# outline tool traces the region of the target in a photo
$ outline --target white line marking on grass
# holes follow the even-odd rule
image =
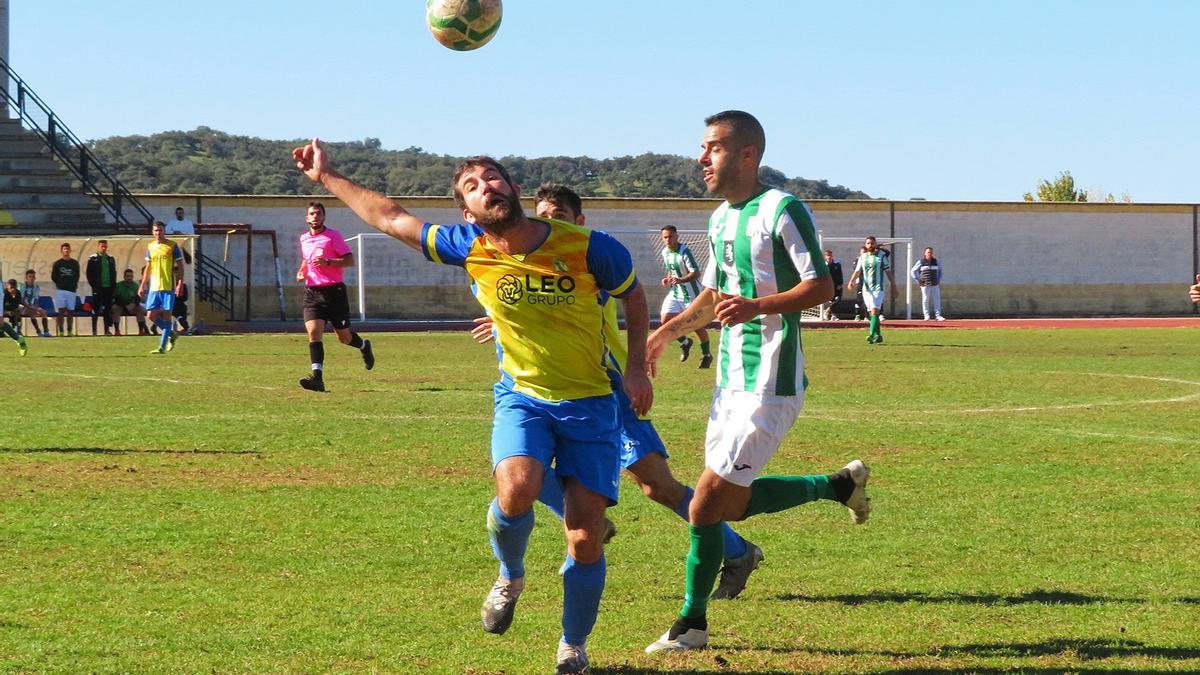
[[[162,377],[138,376],[97,375],[74,373],[41,371],[33,374],[42,374],[54,377],[70,377],[84,379],[94,379],[118,381],[132,381],[161,382],[173,384],[180,384],[214,386],[232,386],[242,388],[249,388],[276,391],[280,391],[285,388],[280,387],[261,385],[251,385],[235,382],[215,382],[193,381]]]
[[[1163,443],[1196,443],[1195,439],[1140,433],[1115,433],[1068,429],[1053,429],[1063,435],[1125,440],[1146,441],[1153,441]]]
[[[1141,405],[1153,405],[1188,402],[1200,399],[1200,390],[1189,394],[1175,397],[1158,399],[1144,399],[1065,404],[1042,406],[1029,406],[998,408],[974,408],[916,411],[915,414],[924,414],[928,415],[950,413],[985,414],[996,414],[1072,410],[1099,407],[1117,407]],[[1165,377],[1109,373],[1095,373],[1089,372],[1081,373],[1062,371],[1048,371],[1047,374],[1068,375],[1080,375],[1092,377],[1101,377],[1137,379],[1187,385],[1200,388],[1200,382]]]

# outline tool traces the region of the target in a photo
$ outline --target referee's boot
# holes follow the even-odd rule
[[[361,353],[364,364],[366,370],[372,370],[375,364],[375,358],[373,352],[371,341],[367,339],[363,341],[363,346],[361,349]]]
[[[301,378],[299,381],[300,386],[307,390],[317,392],[325,392],[325,387],[323,381],[323,377],[320,370],[314,370],[309,377]]]

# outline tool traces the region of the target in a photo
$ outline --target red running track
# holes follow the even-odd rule
[[[1079,318],[1025,318],[1003,319],[951,319],[944,321],[933,321],[888,319],[882,324],[887,328],[966,329],[1021,328],[1177,328],[1181,327],[1200,328],[1200,316],[1184,317],[1101,317]],[[803,328],[866,328],[867,321],[843,321],[833,322],[805,322]]]

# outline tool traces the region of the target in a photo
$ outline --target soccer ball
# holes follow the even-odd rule
[[[502,16],[502,0],[427,0],[426,22],[435,39],[444,46],[457,51],[467,51],[476,49],[484,45],[493,37],[500,25]]]

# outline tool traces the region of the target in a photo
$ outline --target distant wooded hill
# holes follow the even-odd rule
[[[319,188],[294,169],[289,152],[306,140],[274,140],[232,135],[205,127],[189,131],[170,131],[147,136],[116,136],[89,142],[94,153],[132,192],[265,195],[269,194],[302,195],[321,193]],[[586,197],[705,197],[697,162],[681,156],[648,153],[600,160],[586,157],[499,158],[519,184],[531,189],[545,181],[569,185]],[[431,154],[416,146],[401,150],[384,150],[376,137],[357,142],[327,142],[340,172],[357,182],[387,195],[450,196],[449,180],[460,157]],[[870,199],[867,194],[820,180],[789,177],[765,165],[761,170],[763,182],[807,199]]]

